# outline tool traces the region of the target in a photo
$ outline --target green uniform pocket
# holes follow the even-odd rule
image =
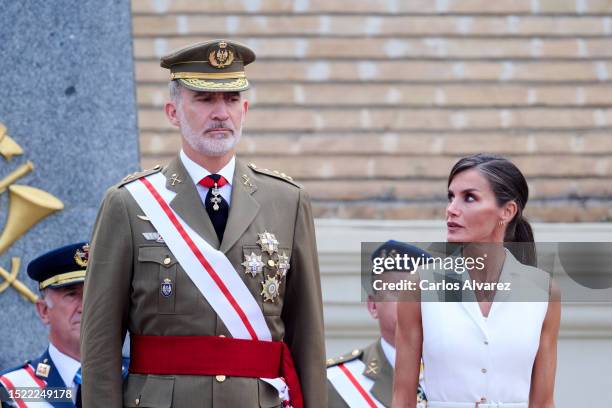
[[[131,407],[162,408],[170,408],[172,404],[174,385],[174,377],[170,376],[144,375],[135,375],[131,374],[128,379],[124,393],[124,407]]]
[[[177,260],[167,247],[157,246],[151,246],[149,247],[143,247],[139,248],[139,254],[138,258],[139,262],[150,263],[153,271],[157,270],[157,282],[156,286],[158,314],[176,314],[175,307],[177,287],[177,282],[176,278],[177,272]],[[152,275],[149,279],[155,279]]]

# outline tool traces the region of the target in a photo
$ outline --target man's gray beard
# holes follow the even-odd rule
[[[199,134],[192,129],[184,118],[185,117],[181,117],[181,133],[186,141],[192,149],[206,156],[211,156],[216,157],[225,155],[235,147],[240,139],[242,131],[241,129],[229,134],[227,137],[219,138],[215,138]]]

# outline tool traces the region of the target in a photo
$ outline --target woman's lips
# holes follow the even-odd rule
[[[463,228],[463,226],[457,223],[453,222],[447,222],[447,228],[450,230],[456,230],[462,228]]]

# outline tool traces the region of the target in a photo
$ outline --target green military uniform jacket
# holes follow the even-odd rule
[[[376,398],[376,400],[386,407],[391,407],[393,391],[393,376],[394,370],[384,353],[379,339],[375,342],[362,349],[356,349],[351,352],[336,358],[331,358],[327,360],[327,368],[356,359],[360,359],[365,365],[364,375],[375,382],[369,392]],[[329,408],[362,408],[360,407],[350,407],[340,395],[334,387],[332,383],[328,380]],[[425,398],[423,390],[419,387],[417,394],[417,403],[424,404]]]
[[[168,166],[132,176],[107,191],[95,224],[86,279],[81,333],[83,378],[82,394],[84,407],[190,407],[214,408],[231,407],[252,408],[281,406],[276,389],[256,378],[209,376],[165,376],[130,374],[123,385],[120,373],[122,340],[127,329],[132,335],[177,336],[230,336],[226,327],[192,282],[164,243],[146,239],[145,235],[155,230],[124,185],[140,177],[160,170],[166,176],[168,189],[177,194],[169,205],[190,227],[227,256],[261,307],[274,341],[284,340],[290,348],[303,391],[305,407],[318,408],[327,405],[327,389],[325,383],[325,359],[321,291],[313,221],[309,199],[305,191],[286,176],[260,169],[237,160],[233,179],[231,205],[223,240],[220,244],[212,224],[194,184],[178,156]],[[280,297],[273,303],[263,301],[262,287],[265,277],[275,275],[268,267],[254,277],[244,272],[245,256],[255,252],[266,262],[268,256],[257,243],[258,233],[272,232],[279,242],[279,250],[289,255],[290,269],[280,285]],[[170,278],[174,284],[171,296],[161,295],[160,284]],[[173,176],[181,182],[171,183]]]

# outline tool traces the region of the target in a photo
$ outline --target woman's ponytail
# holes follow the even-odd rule
[[[517,214],[514,220],[511,222],[506,231],[505,242],[510,243],[518,243],[514,245],[510,244],[509,248],[513,254],[521,263],[533,266],[537,266],[537,255],[534,240],[533,230],[529,222],[521,214]]]

